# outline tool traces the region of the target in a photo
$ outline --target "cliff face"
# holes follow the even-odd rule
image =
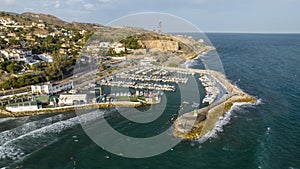
[[[165,40],[139,40],[138,43],[143,47],[141,48],[146,48],[155,49],[163,51],[178,51],[179,49],[179,43],[175,41]]]

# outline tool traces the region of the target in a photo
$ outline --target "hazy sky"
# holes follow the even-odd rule
[[[0,11],[7,11],[20,13],[27,12],[45,13],[54,15],[62,19],[69,21],[77,21],[99,23],[104,25],[115,19],[125,16],[141,12],[160,12],[167,13],[181,17],[189,21],[194,24],[202,30],[206,32],[268,32],[266,33],[282,32],[291,33],[296,32],[300,32],[300,0],[0,0]]]

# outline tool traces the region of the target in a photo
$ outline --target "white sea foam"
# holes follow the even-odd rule
[[[192,66],[199,65],[198,60],[197,62],[198,57],[196,58],[195,59],[186,61],[182,64],[181,63],[181,67],[188,68]]]
[[[181,65],[181,66],[185,68],[188,68],[193,65],[192,61],[190,60],[185,62]]]
[[[55,116],[43,119],[42,120],[29,122],[17,127],[10,130],[5,131],[0,133],[0,145],[5,144],[6,142],[18,137],[25,134],[29,132],[37,129],[48,125],[55,122],[59,121],[63,119],[63,115],[61,114]]]
[[[23,116],[25,117],[20,117],[16,118],[14,117],[0,118],[0,123],[3,123],[9,121],[17,121],[24,122],[28,120],[29,118],[29,116]]]
[[[0,146],[0,160],[8,159],[11,160],[20,160],[25,157],[28,156],[35,151],[40,149],[51,144],[52,144],[58,140],[58,134],[64,131],[77,125],[81,122],[83,123],[89,122],[103,116],[103,113],[101,113],[97,112],[93,112],[61,121],[59,121],[31,131],[25,134],[20,135],[6,142]],[[21,134],[24,131],[20,131]],[[22,130],[21,128],[18,130]]]
[[[240,103],[234,103],[230,110],[227,112],[222,116],[219,119],[216,123],[215,127],[209,132],[202,137],[196,140],[197,142],[202,143],[206,141],[210,138],[216,138],[218,137],[218,133],[223,132],[223,127],[230,122],[231,116],[233,111],[237,111],[242,109],[243,106],[249,106],[253,105],[253,104],[242,102],[238,102]]]
[[[0,119],[0,123],[8,121],[15,119],[16,118],[10,117],[6,118],[2,118]]]
[[[264,104],[264,103],[263,99],[260,98],[259,100],[258,98],[255,104],[256,105]]]

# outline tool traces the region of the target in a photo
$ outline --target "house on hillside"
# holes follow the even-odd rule
[[[43,53],[45,54],[38,55],[39,58],[45,62],[49,63],[53,62],[53,56],[49,55],[51,54]]]
[[[32,52],[31,50],[21,49],[17,49],[13,48],[13,49],[0,50],[0,54],[2,54],[5,58],[9,60],[20,61],[24,61],[25,63],[29,63],[32,59],[31,54],[32,56]]]
[[[73,81],[63,81],[65,82],[53,83],[47,82],[42,84],[32,85],[31,88],[31,92],[35,94],[52,94],[71,90],[73,87]]]
[[[125,45],[124,45],[121,43],[114,43],[112,46],[115,52],[118,53],[125,52],[126,50]]]
[[[101,48],[108,49],[110,47],[111,43],[109,42],[100,42],[99,48],[100,47]]]

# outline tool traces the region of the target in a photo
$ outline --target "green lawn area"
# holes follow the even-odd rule
[[[41,102],[43,103],[48,102],[50,101],[49,96],[40,96],[36,98],[36,101]]]

